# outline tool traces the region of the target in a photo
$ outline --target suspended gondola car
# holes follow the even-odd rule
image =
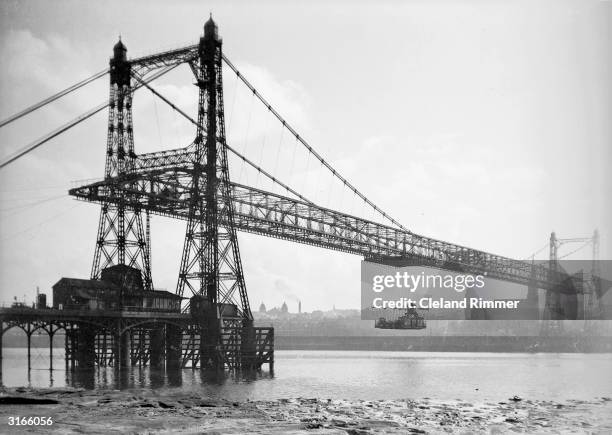
[[[426,323],[424,317],[419,314],[415,308],[408,308],[406,313],[396,319],[391,320],[381,317],[375,321],[375,328],[382,329],[422,329],[426,328]]]

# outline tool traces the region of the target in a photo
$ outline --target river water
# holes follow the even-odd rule
[[[310,398],[359,399],[368,400],[414,398],[457,399],[475,401],[504,400],[515,395],[527,398],[544,400],[589,399],[612,396],[612,354],[549,354],[485,353],[395,352],[350,351],[276,351],[275,356],[275,370],[273,375],[267,372],[246,377],[218,376],[187,369],[166,372],[136,367],[117,374],[112,368],[76,372],[64,371],[63,354],[55,354],[53,372],[48,371],[49,361],[44,349],[32,349],[32,369],[28,375],[25,349],[4,348],[2,382],[5,387],[25,386],[38,387],[73,387],[132,390],[149,389],[168,389],[210,397],[232,400],[256,400],[298,397]]]

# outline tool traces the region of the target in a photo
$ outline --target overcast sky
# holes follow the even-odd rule
[[[590,236],[596,227],[601,233],[601,259],[612,258],[612,172],[611,1],[393,1],[147,2],[9,1],[0,2],[0,118],[4,118],[106,67],[119,34],[133,57],[197,42],[211,10],[223,37],[225,53],[308,141],[365,194],[413,232],[515,258],[524,258],[543,247],[554,229],[561,238]],[[100,206],[76,201],[66,195],[73,181],[103,177],[107,114],[101,113],[0,171],[0,301],[9,302],[14,295],[32,300],[37,285],[45,292],[61,277],[89,277]],[[299,298],[305,310],[359,307],[360,257],[240,233],[240,244],[251,304],[256,308],[262,300],[270,307],[287,301],[294,312]],[[318,203],[369,218],[377,217],[346,191],[281,128],[228,70],[223,73],[229,143]],[[0,159],[108,98],[107,77],[88,87],[0,130]],[[136,94],[134,109],[135,146],[138,153],[186,146],[194,139],[193,127],[143,89]],[[153,275],[155,287],[175,290],[185,223],[157,217],[153,221]],[[155,82],[156,89],[195,116],[197,90],[187,67]],[[266,189],[271,187],[239,162],[231,161],[232,179]],[[568,258],[591,258],[588,247]],[[562,246],[561,256],[578,246]]]

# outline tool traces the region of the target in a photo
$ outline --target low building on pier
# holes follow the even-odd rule
[[[140,270],[124,265],[116,265],[103,270],[99,280],[68,278],[61,278],[53,287],[53,308],[67,310],[93,310],[126,311],[180,312],[182,297],[167,291],[157,290],[145,290],[142,283],[142,279]]]

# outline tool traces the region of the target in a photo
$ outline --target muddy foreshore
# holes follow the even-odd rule
[[[472,403],[458,400],[442,401],[424,398],[417,400],[388,400],[380,401],[303,398],[261,401],[232,402],[216,399],[209,399],[192,394],[148,391],[94,391],[75,389],[40,389],[14,388],[0,390],[0,433],[86,433],[90,434],[129,433],[141,434],[160,433],[186,434],[219,433],[244,434],[307,434],[448,433],[612,433],[612,398],[597,398],[589,401],[571,400],[564,402],[542,401],[514,398],[498,403]],[[15,417],[51,417],[52,425],[27,425],[15,425]]]

